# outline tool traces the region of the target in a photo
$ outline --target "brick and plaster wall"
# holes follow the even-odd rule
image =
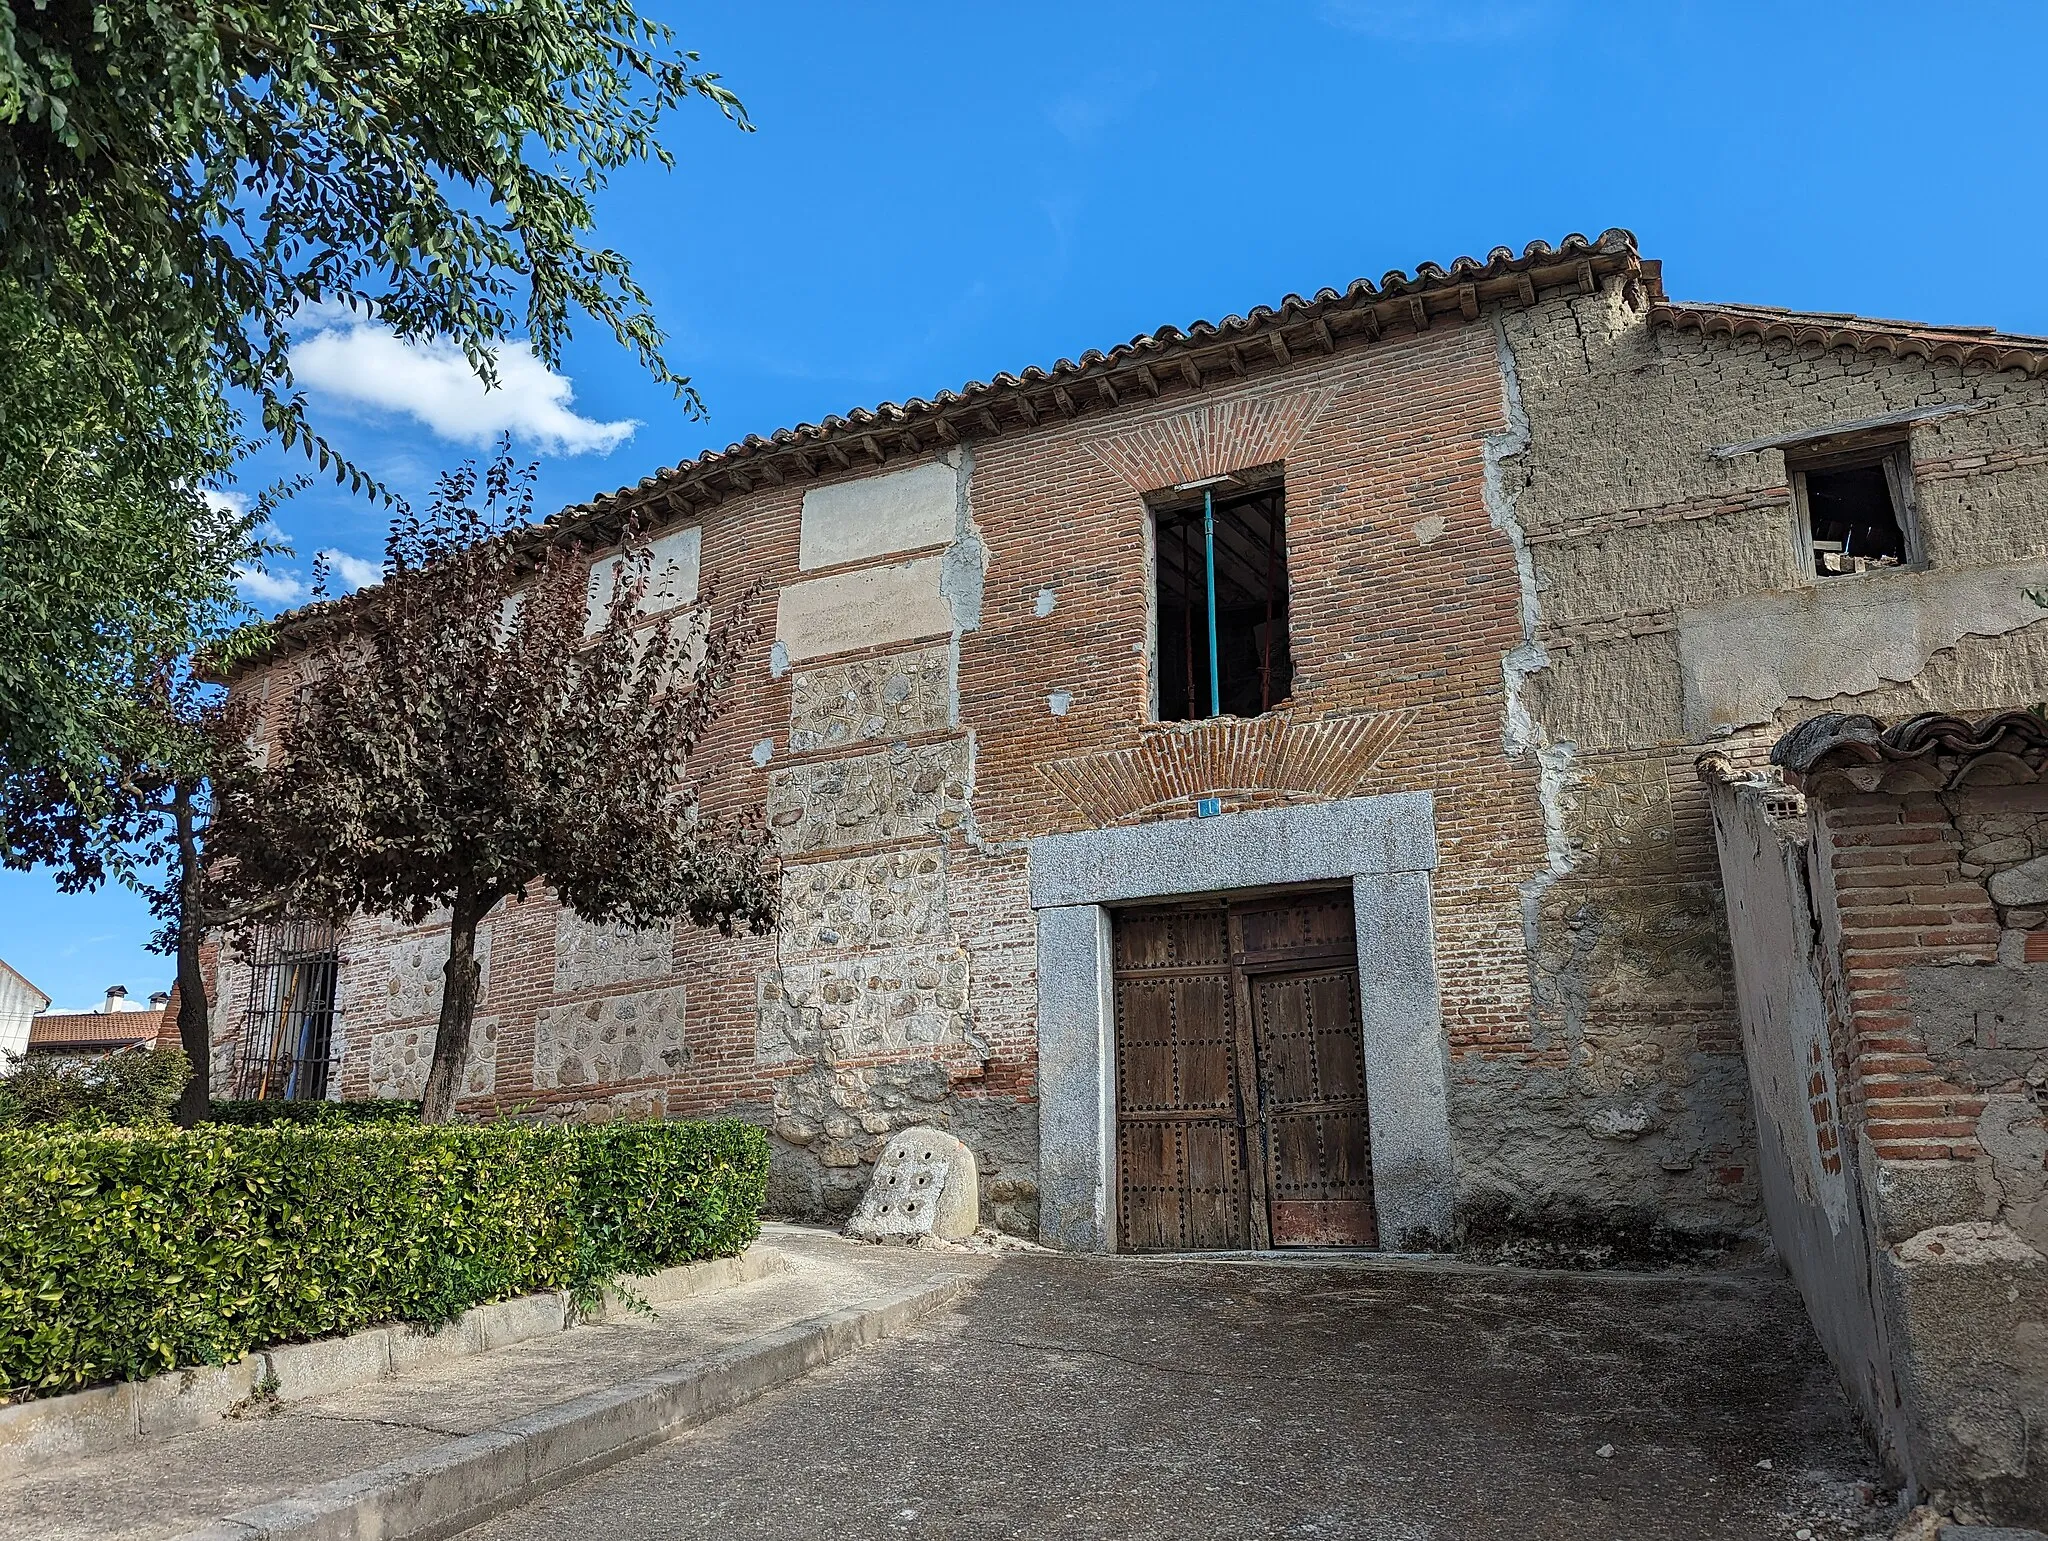
[[[1716,460],[1709,447],[1952,394],[1997,397],[1987,410],[1914,429],[1933,570],[1898,576],[1929,656],[1873,690],[2002,694],[2048,673],[2040,628],[1972,636],[1944,575],[2044,556],[2023,529],[2042,468],[2015,450],[2047,405],[2032,380],[1700,335],[1657,325],[1637,276],[1580,276],[1482,304],[1471,286],[1358,328],[1333,311],[1317,346],[1230,349],[1227,366],[1161,363],[1122,389],[1038,388],[1023,420],[963,412],[911,454],[849,428],[795,471],[755,474],[684,517],[704,578],[763,585],[764,648],[702,754],[710,805],[763,807],[781,853],[787,921],[774,938],[729,941],[679,928],[650,938],[584,936],[544,895],[494,915],[484,1012],[496,1030],[465,1078],[466,1106],[571,1118],[739,1110],[775,1131],[775,1205],[805,1215],[848,1210],[890,1131],[924,1120],[949,1125],[981,1159],[986,1212],[1028,1233],[1037,1214],[1037,981],[1027,845],[1038,837],[1191,816],[1197,796],[1234,811],[1416,791],[1433,794],[1439,855],[1431,893],[1458,1186],[1465,1206],[1730,1234],[1760,1227],[1751,1121],[1709,815],[1689,765],[1708,742],[1760,753],[1805,689],[1862,686],[1826,624],[1786,627],[1818,601],[1795,581],[1776,452]],[[1148,493],[1205,475],[1275,466],[1284,474],[1293,695],[1259,719],[1155,723]],[[360,925],[346,943],[343,1087],[355,1096],[413,1084],[433,1017],[421,970],[435,933]]]
[[[2048,1519],[2048,1481],[2035,1450],[2048,1414],[2048,945],[2048,782],[2048,724],[2026,716],[1988,733],[1951,718],[1877,738],[1873,719],[1856,717],[1847,742],[1833,716],[1817,719],[1785,742],[1806,807],[1789,814],[1785,789],[1716,755],[1704,762],[1720,836],[1773,1232],[1846,1383],[1893,1465],[1921,1489],[2006,1523]]]

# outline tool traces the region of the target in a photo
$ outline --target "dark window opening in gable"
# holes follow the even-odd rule
[[[1157,718],[1163,721],[1199,719],[1219,715],[1254,717],[1287,700],[1292,690],[1292,661],[1290,648],[1284,484],[1277,473],[1249,473],[1183,486],[1152,498],[1154,524]],[[1212,581],[1214,597],[1213,648],[1210,607]]]
[[[1907,462],[1905,446],[1892,446],[1849,456],[1837,456],[1793,466],[1814,575],[1823,578],[1907,565],[1911,561],[1910,516],[1907,504]]]

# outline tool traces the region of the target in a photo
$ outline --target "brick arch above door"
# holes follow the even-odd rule
[[[1217,400],[1191,410],[1162,416],[1117,433],[1087,440],[1088,451],[1141,492],[1150,492],[1187,482],[1283,461],[1319,417],[1335,394],[1333,386]]]

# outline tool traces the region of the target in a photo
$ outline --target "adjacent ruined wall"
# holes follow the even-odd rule
[[[1829,1350],[1892,1466],[1945,1507],[2012,1524],[2048,1520],[2048,1478],[2037,1449],[2048,1420],[2048,946],[2048,727],[2023,713],[1979,733],[1951,718],[1910,744],[1859,718],[1815,762],[1802,761],[1801,739],[1835,733],[1842,719],[1819,718],[1781,746],[1807,797],[1737,774],[1724,756],[1702,761],[1714,799],[1773,1232]]]
[[[1872,1234],[1861,1180],[1868,1160],[1840,1087],[1856,1060],[1840,1002],[1839,966],[1814,907],[1805,807],[1798,795],[1770,776],[1739,777],[1725,757],[1709,756],[1701,762],[1713,812],[1748,1073],[1756,1121],[1759,1180],[1776,1250],[1799,1287],[1816,1330],[1862,1419],[1896,1470],[1910,1461],[1886,1321],[1873,1294]]]

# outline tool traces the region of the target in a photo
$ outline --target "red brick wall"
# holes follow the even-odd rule
[[[1972,1159],[1979,1154],[1975,1128],[1986,1101],[1981,1093],[1957,1083],[1932,1059],[1906,993],[1906,970],[1920,966],[1967,966],[1993,963],[1997,955],[2001,927],[1983,883],[1963,875],[1961,842],[1949,810],[1936,794],[1834,793],[1818,806],[1815,872],[1826,876],[1829,892],[1814,897],[1837,941],[1846,1041],[1837,1047],[1848,1072],[1841,1085],[1846,1127],[1861,1128],[1882,1159]]]

